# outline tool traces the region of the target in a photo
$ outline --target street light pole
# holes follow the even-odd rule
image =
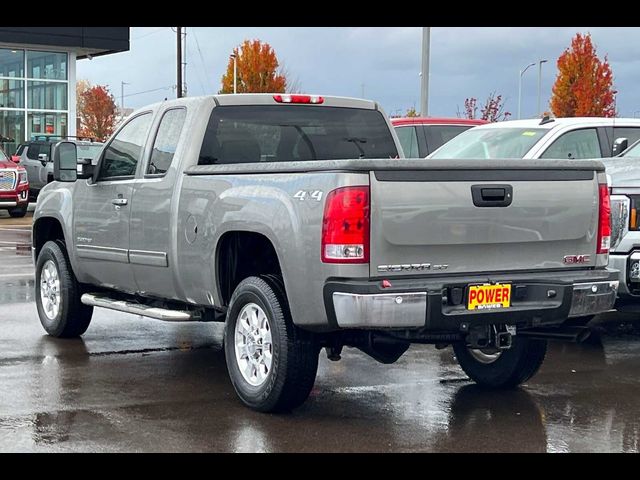
[[[234,65],[233,72],[233,93],[236,94],[237,92],[237,56],[235,53],[230,55],[231,58],[233,58]]]
[[[522,84],[522,77],[523,75],[530,67],[535,66],[535,63],[530,63],[532,64],[527,65],[524,69],[519,71],[518,97],[518,99],[517,119],[521,119],[521,106]]]
[[[430,27],[423,27],[422,44],[422,59],[421,82],[420,112],[422,116],[428,116],[428,107],[429,85],[429,72],[430,50]]]
[[[542,59],[538,61],[539,69],[538,75],[538,79],[537,106],[537,116],[540,116],[540,112],[541,90],[541,74],[542,64],[547,62],[547,60],[546,59]]]

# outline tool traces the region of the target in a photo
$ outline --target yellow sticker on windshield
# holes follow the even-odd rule
[[[536,134],[536,132],[530,131],[526,131],[522,133],[522,136],[535,136]]]

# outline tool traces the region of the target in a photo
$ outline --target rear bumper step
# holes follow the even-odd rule
[[[110,298],[106,296],[97,294],[86,293],[81,296],[81,302],[86,305],[106,308],[109,309],[148,317],[160,320],[177,322],[190,321],[196,321],[200,320],[200,316],[195,312],[191,312],[184,310],[174,310],[156,307],[151,307],[138,303],[122,300]]]

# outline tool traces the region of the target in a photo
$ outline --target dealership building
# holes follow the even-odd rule
[[[39,136],[50,136],[60,137],[76,135],[76,61],[129,50],[129,27],[0,27],[0,142],[6,153],[12,154],[20,143]]]

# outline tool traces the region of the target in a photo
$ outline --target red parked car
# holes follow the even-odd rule
[[[401,144],[406,158],[423,158],[434,151],[442,145],[461,133],[475,126],[489,123],[484,120],[478,120],[455,118],[419,117],[403,117],[401,118],[392,118],[391,120]]]
[[[0,147],[0,210],[7,210],[11,217],[23,217],[27,214],[29,187],[27,173],[25,168],[17,164],[16,160],[19,161],[19,157],[13,156],[10,160]]]

